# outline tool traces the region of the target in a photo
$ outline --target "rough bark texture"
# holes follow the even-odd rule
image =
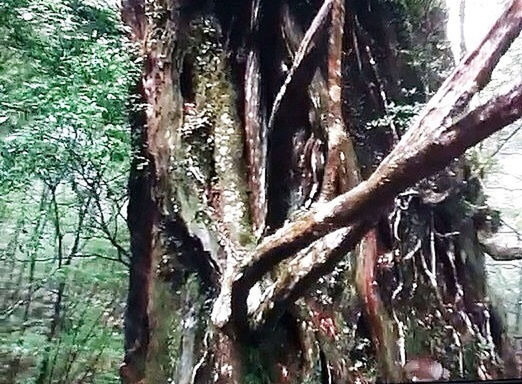
[[[480,198],[470,188],[472,177],[465,161],[455,161],[467,148],[522,116],[522,86],[464,114],[471,97],[484,86],[499,59],[522,28],[522,1],[514,0],[477,49],[465,57],[402,137],[393,121],[381,131],[367,133],[366,124],[388,112],[390,102],[414,102],[399,91],[406,86],[424,87],[399,51],[408,45],[395,19],[405,10],[392,1],[244,1],[124,0],[122,12],[143,57],[143,75],[136,91],[146,109],[133,115],[134,159],[129,180],[129,224],[132,254],[122,379],[127,383],[307,383],[339,383],[370,380],[401,381],[403,365],[415,355],[428,354],[439,362],[432,364],[442,376],[442,367],[461,377],[499,376],[496,355],[502,350],[503,326],[486,299],[483,257],[476,233],[476,214],[459,216],[457,208]],[[429,331],[438,332],[439,340],[452,336],[455,349],[411,335]],[[479,342],[488,346],[489,357],[473,357],[473,347]],[[430,307],[419,297],[434,298]]]

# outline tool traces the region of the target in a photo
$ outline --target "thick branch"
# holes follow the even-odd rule
[[[358,239],[362,237],[370,227],[361,223],[358,223],[348,229],[340,229],[327,235],[322,239],[313,244],[313,249],[308,252],[303,252],[288,264],[288,273],[280,277],[275,283],[275,287],[271,293],[265,298],[264,303],[256,318],[265,319],[260,326],[268,331],[273,326],[292,302],[303,295],[311,286],[315,282],[321,277],[333,271],[335,267],[349,251],[353,249],[357,243]]]
[[[405,188],[443,168],[468,148],[514,121],[522,115],[522,85],[507,94],[498,97],[455,122],[456,115],[461,112],[473,95],[483,87],[498,61],[522,28],[522,0],[516,0],[503,14],[476,50],[472,52],[457,68],[425,108],[421,116],[386,159],[367,181],[329,202],[320,204],[297,220],[285,226],[260,244],[251,260],[244,266],[233,285],[232,312],[236,320],[246,317],[246,300],[250,287],[275,265],[330,232],[348,225],[362,218],[366,221],[372,221],[382,207],[392,200],[395,195]]]
[[[369,180],[362,183],[355,188],[327,203],[319,204],[309,213],[270,236],[256,249],[255,260],[245,267],[240,280],[255,278],[256,280],[264,274],[270,263],[276,264],[330,232],[351,224],[361,217],[370,221],[377,217],[382,207],[404,188],[442,168],[464,152],[468,148],[522,116],[522,84],[507,94],[498,97],[473,111],[451,126],[441,131],[436,139],[426,144],[432,156],[423,155],[408,164],[384,174],[374,174]]]
[[[311,242],[330,231],[339,230],[327,236],[337,235],[341,236],[347,231],[338,229],[349,223],[355,223],[345,237],[333,251],[318,255],[316,260],[304,257],[295,260],[290,264],[296,266],[290,269],[290,274],[276,283],[276,287],[274,291],[274,309],[285,301],[294,300],[298,297],[314,282],[320,277],[332,271],[340,259],[338,250],[342,249],[345,254],[357,244],[371,225],[372,218],[378,217],[382,205],[372,204],[373,196],[383,202],[390,201],[397,192],[389,194],[380,194],[379,188],[367,188],[365,183],[361,184],[364,188],[357,188],[346,194],[346,204],[342,204],[343,195],[332,202],[321,205],[326,212],[329,206],[333,214],[322,218],[321,213],[316,211],[311,217],[304,218],[303,222],[311,218],[310,227],[301,223],[304,228],[305,238],[294,238],[295,242],[289,242],[286,246],[291,247],[306,244],[307,238]],[[451,145],[447,147],[451,154],[456,148],[463,153],[466,148],[474,144],[499,129],[512,122],[522,115],[522,84],[514,90],[505,95],[499,96],[488,103],[475,110],[446,130],[448,137],[453,136]],[[428,174],[422,175],[422,164],[413,173],[419,180]],[[355,219],[360,215],[369,221],[363,225]],[[446,163],[450,162],[454,157],[446,155]],[[434,150],[434,157],[442,159],[444,155],[437,156]],[[443,147],[438,150],[444,152]]]

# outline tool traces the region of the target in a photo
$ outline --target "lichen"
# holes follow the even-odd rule
[[[252,242],[252,235],[246,186],[246,174],[243,159],[243,134],[240,119],[236,110],[236,95],[226,65],[225,54],[221,45],[219,31],[212,19],[204,18],[193,22],[190,27],[189,47],[187,54],[193,61],[193,83],[195,98],[192,114],[186,114],[182,132],[180,147],[177,152],[177,158],[174,171],[178,180],[179,198],[183,211],[184,218],[199,222],[201,217],[216,218],[222,222],[230,239],[240,245],[245,246]]]

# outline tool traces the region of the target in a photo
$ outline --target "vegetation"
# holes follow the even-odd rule
[[[0,5],[0,109],[1,133],[0,156],[1,268],[1,381],[26,383],[117,382],[117,368],[121,361],[122,335],[122,312],[124,308],[128,257],[128,234],[125,217],[126,187],[130,150],[126,107],[129,100],[129,89],[137,74],[130,44],[125,41],[117,10],[100,1],[47,1],[1,0]]]
[[[484,44],[455,70],[444,32],[446,12],[440,0],[240,0],[123,0],[121,5],[108,0],[0,0],[0,311],[0,383],[233,384],[383,382],[453,378],[480,379],[522,376],[513,337],[520,330],[522,307],[516,286],[521,273],[504,274],[497,265],[487,265],[490,255],[497,263],[521,259],[519,248],[505,248],[493,240],[506,218],[489,206],[481,183],[495,170],[483,147],[464,155],[465,150],[520,117],[521,85],[496,98],[496,86],[478,103],[470,103],[522,27],[522,0],[514,0]],[[507,318],[493,288],[510,284]],[[501,147],[513,137],[510,127]]]

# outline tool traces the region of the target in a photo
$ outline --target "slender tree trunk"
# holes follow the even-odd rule
[[[65,256],[63,242],[64,235],[62,231],[61,220],[56,193],[53,189],[51,192],[52,196],[51,201],[54,213],[54,218],[53,222],[55,229],[57,260],[57,270],[70,265],[74,257],[79,250],[81,243],[81,236],[84,220],[90,205],[91,198],[87,199],[85,206],[81,206],[78,213],[78,222],[76,227],[74,240],[72,245],[67,254]],[[40,372],[36,380],[36,384],[43,384],[45,381],[52,382],[52,373],[54,369],[54,362],[49,369],[50,355],[54,340],[59,330],[60,324],[62,320],[62,308],[67,282],[65,276],[62,281],[60,281],[56,290],[55,299],[53,305],[53,311],[49,331],[47,335],[47,344],[43,354],[43,358],[39,370]]]
[[[45,185],[40,198],[39,209],[40,215],[37,220],[28,243],[27,251],[30,256],[29,265],[30,263],[27,294],[24,300],[24,310],[22,318],[22,330],[20,334],[20,343],[22,343],[27,326],[26,324],[29,318],[30,309],[32,302],[32,296],[34,288],[34,266],[36,262],[37,254],[37,245],[40,237],[46,225],[48,218],[48,210],[45,209],[48,203],[49,195],[49,189]],[[17,356],[10,364],[7,374],[7,380],[14,383],[19,372],[19,370],[21,357]],[[17,287],[22,287],[22,279],[25,272],[26,263],[24,263],[20,272],[16,285]],[[11,295],[12,301],[18,296],[20,289],[18,288]]]
[[[460,0],[459,3],[459,14],[458,12],[459,20],[459,37],[460,59],[463,59],[464,57],[467,53],[467,48],[465,32],[466,10],[466,0]]]
[[[515,322],[516,326],[516,331],[518,334],[522,333],[522,280],[522,266],[519,265],[519,290],[517,306],[516,313],[516,318]]]

